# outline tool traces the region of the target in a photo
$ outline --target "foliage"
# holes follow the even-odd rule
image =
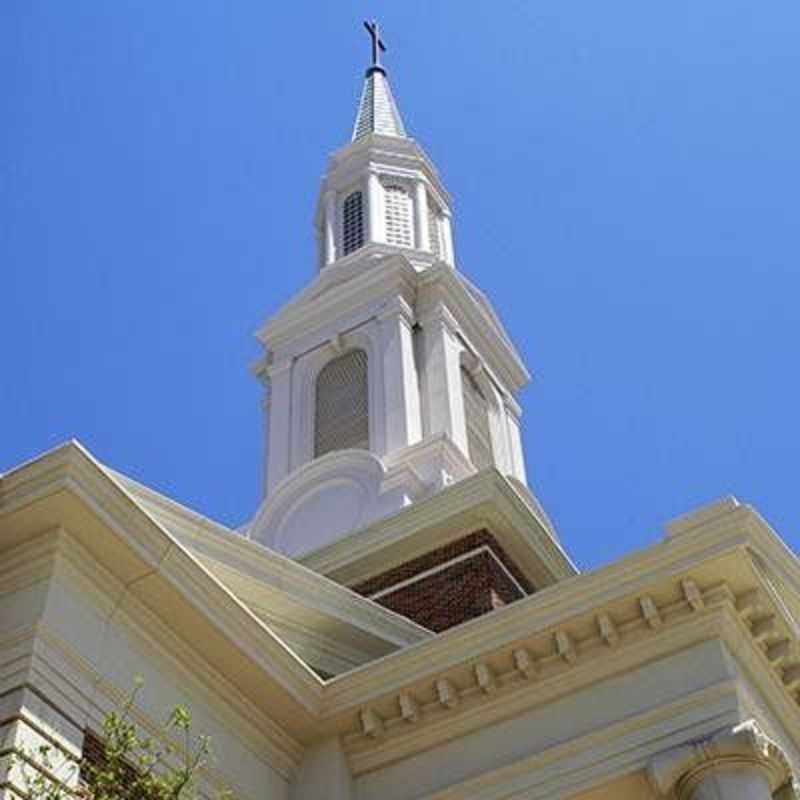
[[[76,761],[54,746],[45,744],[31,751],[23,749],[14,757],[22,783],[21,787],[30,800],[192,800],[197,796],[196,777],[212,757],[209,737],[193,735],[191,715],[184,706],[178,705],[173,708],[157,737],[145,736],[131,719],[131,712],[142,683],[137,679],[134,689],[118,710],[113,711],[105,718],[102,728],[103,751],[99,758]],[[78,771],[80,776],[79,788],[67,788],[75,783]],[[160,744],[177,739],[179,745]],[[228,798],[230,793],[224,792],[220,799]]]

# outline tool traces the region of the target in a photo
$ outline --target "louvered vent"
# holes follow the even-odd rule
[[[320,371],[316,381],[314,451],[315,458],[332,451],[344,449],[369,449],[368,385],[367,378],[367,354],[358,348],[335,358]]]
[[[469,371],[462,366],[461,371],[469,455],[470,459],[478,470],[485,468],[493,464],[488,413],[488,407],[483,394]]]
[[[342,244],[344,256],[362,247],[364,242],[363,201],[361,191],[355,191],[346,197],[343,204],[342,220],[343,224],[342,233]]]
[[[438,214],[429,199],[428,214],[428,226],[431,251],[437,258],[441,257],[440,228]]]
[[[411,221],[411,198],[404,187],[396,185],[385,186],[386,239],[387,243],[404,247],[413,247],[413,233]]]

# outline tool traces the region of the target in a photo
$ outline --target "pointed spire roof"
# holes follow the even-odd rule
[[[384,67],[380,64],[380,53],[386,50],[376,21],[363,23],[372,40],[372,63],[366,72],[364,85],[353,130],[352,142],[372,133],[390,136],[406,137],[406,131],[390,88]]]

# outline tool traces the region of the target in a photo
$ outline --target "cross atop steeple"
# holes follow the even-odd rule
[[[375,70],[385,71],[380,62],[380,53],[386,51],[385,45],[381,38],[379,26],[377,20],[370,21],[364,21],[364,26],[371,38],[371,54],[372,62],[367,72],[368,75]]]
[[[364,21],[364,26],[371,38],[371,54],[372,62],[366,71],[364,86],[351,139],[354,141],[373,133],[389,136],[406,137],[405,129],[390,89],[385,69],[380,62],[380,54],[386,50],[377,21]]]

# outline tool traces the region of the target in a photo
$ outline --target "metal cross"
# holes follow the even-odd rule
[[[377,21],[373,20],[372,22],[364,21],[364,26],[370,35],[371,39],[372,55],[372,67],[380,67],[380,52],[385,52],[386,48],[380,36],[380,29]]]

